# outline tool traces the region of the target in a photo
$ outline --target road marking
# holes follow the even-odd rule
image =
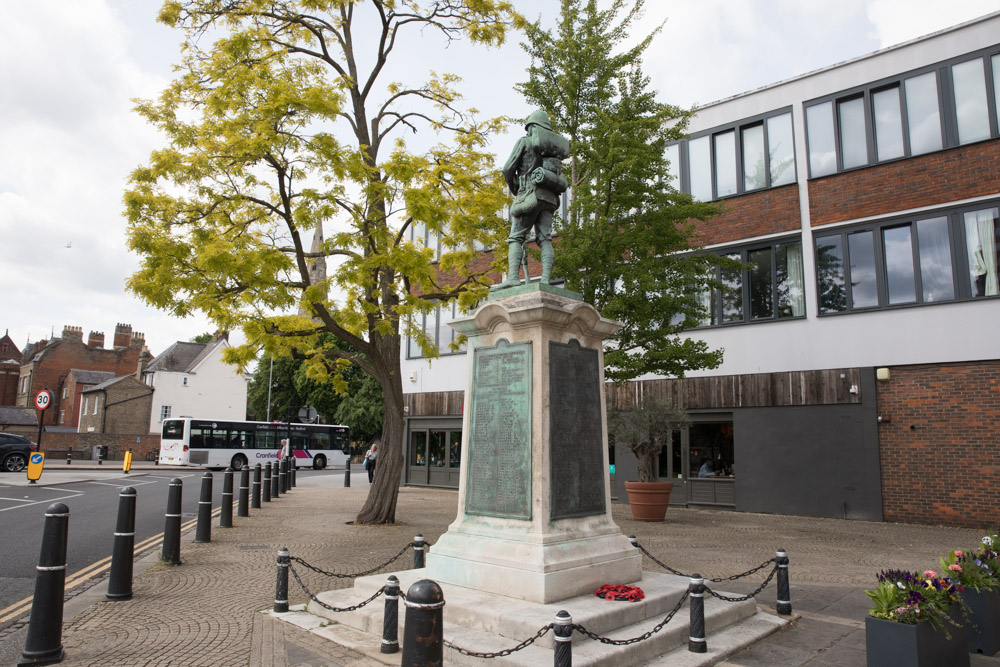
[[[109,556],[94,563],[74,573],[65,580],[64,593],[71,589],[110,568],[112,558]],[[29,596],[15,603],[0,611],[0,625],[29,612],[32,605],[33,596]],[[134,553],[150,549],[163,540],[164,534],[160,533],[134,545]],[[193,519],[181,525],[182,533],[196,526],[197,519]],[[213,518],[221,513],[221,507],[215,509],[212,513]]]
[[[14,502],[19,502],[26,503],[35,502],[27,499],[12,498],[4,497],[0,497],[0,500],[4,500]]]
[[[25,504],[19,506],[4,508],[0,509],[0,512],[8,511],[16,509],[22,509],[34,505],[47,504],[66,499],[78,497],[84,495],[83,492],[76,492],[71,495],[67,495],[44,500],[30,501]]]

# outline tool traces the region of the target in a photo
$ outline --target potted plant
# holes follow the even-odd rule
[[[663,443],[670,437],[673,430],[687,421],[686,415],[675,407],[660,403],[651,403],[635,409],[610,412],[608,416],[609,433],[616,443],[624,443],[637,458],[638,470],[638,479],[625,482],[633,518],[640,521],[663,521],[673,486],[673,481],[658,481],[656,473],[656,462]]]
[[[993,655],[1000,651],[1000,556],[993,550],[998,538],[995,533],[982,538],[982,543],[975,552],[954,550],[940,560],[942,569],[959,582],[964,590],[962,595],[968,614],[969,652]]]
[[[889,665],[901,667],[930,667],[936,665],[969,666],[967,631],[964,625],[964,609],[961,597],[962,588],[952,577],[940,576],[930,569],[921,574],[889,569],[878,575],[879,585],[873,590],[865,591],[873,604],[866,619],[866,641],[867,663],[870,667]]]

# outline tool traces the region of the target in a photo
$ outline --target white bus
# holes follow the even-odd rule
[[[269,463],[279,457],[281,446],[281,440],[290,436],[293,454],[299,467],[312,467],[318,470],[330,465],[342,466],[346,463],[350,446],[350,428],[342,425],[330,425],[179,418],[164,420],[158,462],[165,465],[196,465],[211,468],[241,470],[244,466]]]

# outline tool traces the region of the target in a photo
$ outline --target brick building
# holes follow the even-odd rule
[[[53,405],[44,412],[44,422],[46,426],[67,427],[71,423],[76,409],[76,386],[67,385],[67,379],[72,379],[70,371],[101,371],[111,373],[111,377],[135,374],[145,343],[143,334],[133,332],[130,324],[117,324],[111,348],[104,348],[104,334],[92,331],[84,344],[82,328],[73,326],[65,326],[61,337],[36,342],[25,347],[21,364],[17,390],[16,406],[28,406],[33,404],[34,397],[41,389],[48,389],[53,395]]]
[[[18,382],[22,355],[20,350],[9,336],[9,329],[0,340],[0,406],[14,406],[16,401]]]
[[[82,400],[81,406],[87,406],[86,415],[82,409],[78,427],[79,433],[91,433],[142,436],[148,435],[149,415],[152,407],[154,389],[132,375],[113,378],[82,390],[81,394]]]
[[[700,200],[722,201],[725,213],[697,227],[703,250],[740,259],[750,268],[718,274],[724,288],[702,295],[709,314],[689,335],[726,351],[722,367],[682,379],[652,378],[608,389],[608,409],[633,407],[642,397],[658,396],[682,406],[692,422],[676,431],[659,456],[659,476],[675,481],[672,504],[734,508],[738,510],[985,527],[994,525],[1000,509],[1000,298],[1000,16],[998,12],[937,33],[700,107],[687,139],[668,148],[676,187]],[[406,347],[403,374],[407,405],[407,483],[450,485],[449,475],[435,477],[415,462],[442,457],[462,429],[462,390],[467,376],[465,355],[444,353],[450,334],[447,313],[426,318],[425,327],[442,345],[443,356],[429,365],[414,346]],[[625,501],[622,481],[635,478],[635,458],[620,449],[609,454],[616,467],[612,493]],[[698,476],[704,461],[715,475]]]

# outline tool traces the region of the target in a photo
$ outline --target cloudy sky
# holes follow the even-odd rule
[[[151,308],[124,290],[124,282],[139,263],[125,248],[121,197],[128,176],[163,140],[131,110],[133,97],[154,97],[171,78],[171,64],[178,59],[179,34],[154,22],[158,0],[48,0],[5,3],[0,29],[0,286],[0,331],[7,329],[17,345],[60,334],[65,324],[105,333],[109,341],[117,322],[128,323],[145,334],[150,350],[157,355],[175,340],[187,340],[212,328],[204,319],[178,320]],[[667,19],[666,27],[647,55],[646,68],[663,100],[684,106],[713,101],[887,47],[1000,9],[998,0],[702,0],[649,0],[646,27]],[[523,78],[527,62],[516,35],[506,47],[494,52],[458,46],[446,52],[430,41],[408,54],[409,68],[456,72],[465,79],[461,87],[468,103],[487,114],[526,115],[528,109],[511,88]],[[514,0],[522,12],[551,26],[557,16],[558,0]],[[496,152],[505,157],[510,147],[506,139],[497,141]]]

